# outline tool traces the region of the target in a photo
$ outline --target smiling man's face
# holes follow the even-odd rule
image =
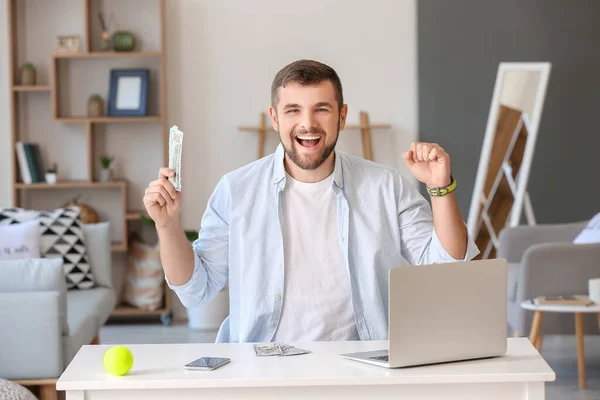
[[[343,129],[346,118],[347,108],[345,104],[340,111],[333,84],[327,79],[316,84],[306,85],[301,85],[295,82],[290,82],[278,89],[278,96],[277,110],[270,109],[274,125],[279,133],[281,142],[290,160],[302,170],[315,170],[331,157],[337,141],[339,133]]]

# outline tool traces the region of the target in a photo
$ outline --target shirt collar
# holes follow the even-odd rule
[[[284,161],[285,151],[282,144],[280,143],[277,148],[275,153],[274,162],[274,166],[272,179],[272,183],[279,183],[285,178],[286,174],[284,165]],[[344,187],[343,186],[343,173],[342,166],[341,157],[340,153],[336,151],[335,154],[334,179],[334,184],[340,188]]]

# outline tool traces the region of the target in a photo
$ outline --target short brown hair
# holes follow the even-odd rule
[[[339,77],[333,68],[319,62],[311,60],[298,60],[286,66],[277,73],[273,81],[271,89],[271,102],[274,109],[278,103],[278,88],[285,87],[288,82],[295,82],[303,86],[317,84],[323,81],[329,81],[333,84],[338,104],[338,110],[341,110],[343,104],[343,98],[342,85]]]

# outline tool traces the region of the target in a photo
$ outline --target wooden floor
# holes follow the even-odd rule
[[[600,335],[585,337],[585,349],[587,373],[587,390],[579,390],[578,385],[577,362],[577,354],[575,336],[546,336],[543,341],[542,348],[542,353],[547,361],[557,374],[557,381],[546,385],[546,400],[600,400]],[[214,342],[217,333],[213,331],[208,332],[192,331],[184,324],[175,324],[170,327],[164,327],[159,324],[149,325],[110,325],[103,328],[100,333],[100,344],[121,344],[205,342]]]

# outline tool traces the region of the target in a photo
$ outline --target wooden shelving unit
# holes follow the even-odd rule
[[[131,117],[87,117],[83,116],[79,117],[59,117],[54,120],[63,123],[99,123],[97,124],[106,123],[143,123],[141,122],[149,123],[158,123],[162,122],[161,116],[147,115],[149,116]]]
[[[161,57],[163,52],[149,52],[145,51],[135,52],[137,51],[129,52],[102,52],[96,51],[98,52],[67,53],[57,53],[53,55],[53,58],[60,59],[74,59],[107,58],[123,58],[146,57]]]
[[[15,150],[11,152],[13,171],[12,183],[13,197],[13,206],[22,207],[23,192],[34,193],[55,190],[81,189],[86,190],[118,190],[122,208],[123,237],[112,241],[111,248],[114,253],[124,253],[128,251],[129,224],[140,219],[144,212],[128,208],[127,190],[129,182],[126,178],[109,182],[97,182],[94,177],[94,162],[97,158],[94,147],[94,136],[103,133],[94,127],[105,124],[161,124],[162,165],[168,164],[168,145],[166,63],[165,48],[166,44],[165,23],[166,0],[158,0],[160,37],[159,42],[159,51],[108,52],[97,51],[93,48],[92,37],[92,24],[96,17],[94,7],[103,5],[95,0],[72,0],[75,5],[83,7],[84,33],[82,39],[83,52],[77,53],[50,53],[47,66],[49,83],[30,86],[18,85],[17,73],[18,59],[19,42],[17,34],[24,34],[18,28],[17,11],[23,0],[8,0],[9,68],[11,84],[11,141],[13,149],[22,136],[21,127],[19,123],[22,110],[21,96],[26,96],[30,93],[50,93],[51,122],[64,125],[81,124],[85,125],[85,133],[87,161],[84,167],[88,179],[71,181],[60,181],[55,184],[40,183],[26,184],[20,181],[18,175],[19,168]],[[158,82],[159,109],[152,115],[137,117],[109,117],[65,116],[60,113],[59,93],[61,86],[60,63],[68,63],[72,60],[85,59],[89,62],[125,59],[142,61],[149,58],[158,60],[159,69]],[[118,306],[111,316],[122,317],[145,316],[161,316],[162,324],[170,324],[172,314],[170,291],[165,281],[163,308],[152,312],[148,312],[127,306]],[[141,199],[136,200],[136,204],[141,204]],[[136,182],[143,185],[148,182]]]
[[[50,92],[51,89],[49,85],[39,85],[31,86],[19,85],[17,85],[12,87],[13,92]]]

